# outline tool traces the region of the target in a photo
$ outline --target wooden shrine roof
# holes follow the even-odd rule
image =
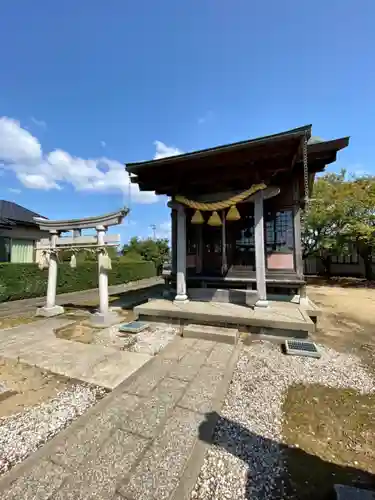
[[[158,194],[166,194],[170,196],[194,192],[205,192],[230,189],[245,189],[253,183],[262,182],[270,183],[270,178],[285,173],[289,175],[293,169],[302,165],[302,145],[305,134],[309,140],[311,136],[311,124],[306,126],[267,136],[179,155],[163,158],[156,160],[127,164],[126,169],[131,175],[131,183],[137,183],[142,191],[154,191]],[[314,172],[321,171],[329,163],[335,161],[337,152],[347,146],[349,142],[349,137],[328,141],[314,142],[308,145],[309,171]]]

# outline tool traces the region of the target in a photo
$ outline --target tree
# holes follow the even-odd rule
[[[368,176],[347,178],[346,172],[342,170],[340,174],[327,174],[317,179],[314,186],[312,199],[307,212],[303,214],[303,233],[302,238],[304,258],[314,255],[322,259],[327,276],[330,274],[330,263],[332,255],[347,253],[350,248],[356,248],[364,261],[366,275],[366,279],[373,279],[371,256],[375,245],[375,177]]]
[[[325,274],[330,275],[331,256],[344,251],[345,243],[342,237],[345,226],[345,206],[344,201],[346,196],[345,189],[345,171],[339,174],[327,174],[317,179],[315,183],[312,197],[307,210],[302,215],[303,228],[302,235],[303,257],[315,256],[321,259],[325,269]]]
[[[124,256],[132,257],[139,256],[144,260],[154,262],[159,275],[160,274],[164,263],[169,260],[170,256],[169,244],[167,239],[152,239],[150,238],[142,240],[137,237],[132,237],[128,244],[124,245],[122,252]]]
[[[364,262],[366,280],[374,280],[374,274],[372,268],[372,256],[375,249],[375,177],[371,176],[365,176],[352,181],[351,186],[351,204],[350,217],[347,221],[346,234],[346,239],[355,245]]]

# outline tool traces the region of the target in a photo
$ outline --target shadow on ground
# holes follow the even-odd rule
[[[368,489],[375,489],[375,476],[365,471],[348,466],[342,466],[325,461],[298,448],[294,448],[263,437],[252,432],[238,423],[221,416],[217,412],[206,413],[206,418],[199,428],[199,439],[211,445],[214,445],[237,457],[246,463],[248,470],[246,481],[246,496],[248,500],[256,498],[268,498],[296,500],[324,500],[334,498],[333,489],[333,484],[343,484]],[[283,463],[284,477],[276,478],[275,485],[265,479],[272,477],[273,473]],[[260,475],[264,479],[260,485],[257,479]],[[216,425],[215,431],[212,437],[212,429]]]

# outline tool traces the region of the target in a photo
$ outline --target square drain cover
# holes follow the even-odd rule
[[[318,349],[315,343],[309,341],[297,340],[291,340],[285,340],[285,348],[286,354],[292,355],[305,356],[317,358],[321,358],[321,354]]]
[[[119,331],[121,332],[128,333],[138,333],[142,331],[148,327],[149,323],[138,321],[134,321],[127,323],[123,324],[119,327]]]

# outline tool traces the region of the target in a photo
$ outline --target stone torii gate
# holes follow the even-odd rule
[[[108,270],[110,266],[110,260],[106,248],[118,245],[110,235],[106,236],[107,227],[120,224],[129,212],[127,208],[118,211],[99,216],[80,219],[54,220],[44,219],[40,217],[34,217],[34,221],[38,224],[40,229],[50,233],[49,241],[45,244],[41,244],[36,248],[43,253],[44,258],[48,260],[48,280],[46,304],[37,310],[37,315],[49,317],[61,314],[65,311],[62,306],[56,305],[56,294],[58,259],[58,252],[62,250],[94,250],[98,256],[99,292],[99,311],[92,316],[92,323],[105,326],[113,321],[113,313],[109,312],[108,289]],[[86,229],[96,229],[97,236],[82,236],[81,232]],[[66,232],[72,232],[74,236],[60,238],[60,234]]]

